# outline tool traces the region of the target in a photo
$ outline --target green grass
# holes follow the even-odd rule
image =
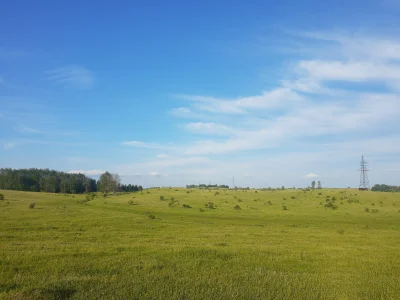
[[[95,199],[85,202],[85,195],[66,195],[5,191],[0,191],[6,198],[0,202],[0,299],[7,299],[400,299],[400,194],[361,192],[354,190],[328,190],[304,192],[298,190],[276,191],[217,191],[176,189],[154,189],[144,192],[112,196],[104,198],[99,194]],[[337,208],[327,207],[326,196],[334,197]],[[35,208],[29,208],[30,203],[36,203]]]

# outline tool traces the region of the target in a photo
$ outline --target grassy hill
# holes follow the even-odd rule
[[[115,195],[104,198],[99,194],[94,198],[83,195],[70,195],[4,191],[5,200],[0,201],[0,299],[6,299],[353,299],[400,299],[400,194],[361,192],[351,189],[327,189],[303,192],[299,190],[273,191],[191,190],[173,189],[153,189],[135,193]],[[35,208],[28,207],[35,202]]]

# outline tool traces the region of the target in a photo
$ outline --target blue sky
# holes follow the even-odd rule
[[[370,183],[400,184],[400,28],[400,4],[396,1],[358,1],[250,1],[202,1],[198,4],[187,1],[101,1],[5,1],[0,12],[0,166],[16,168],[37,167],[84,173],[95,178],[105,170],[120,174],[123,182],[154,186],[180,186],[195,183],[231,184],[233,175],[238,185],[255,187],[278,186],[306,186],[313,180],[320,180],[324,186],[338,187],[347,186],[357,187],[360,156],[364,154],[371,167]]]

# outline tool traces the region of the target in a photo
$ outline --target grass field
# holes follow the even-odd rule
[[[353,299],[400,299],[400,194],[365,192],[350,189],[310,191],[306,192],[299,190],[273,191],[192,190],[174,189],[152,189],[136,193],[116,195],[105,198],[99,194],[92,200],[85,202],[85,195],[69,195],[4,191],[5,200],[0,202],[0,299],[7,299]],[[36,208],[28,208],[33,201]]]

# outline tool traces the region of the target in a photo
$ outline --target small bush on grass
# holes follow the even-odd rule
[[[0,194],[0,199],[2,202],[5,198],[3,194]]]
[[[182,204],[183,208],[192,208],[190,205],[186,204]]]
[[[282,206],[283,210],[288,210],[287,206],[285,205]]]
[[[337,232],[338,233],[342,235],[343,235],[345,231],[343,230],[345,229],[338,229]]]
[[[155,216],[150,212],[146,212],[147,215],[149,219],[155,219]]]
[[[165,200],[164,196],[160,196],[160,200],[163,201]]]
[[[205,204],[205,207],[209,209],[216,209],[216,205],[212,202],[207,202],[209,203]]]
[[[370,212],[369,208],[365,208],[365,212]]]
[[[233,207],[235,208],[233,209],[237,210],[241,210],[241,207],[238,205],[237,205]]]
[[[28,207],[31,209],[33,209],[37,206],[36,205],[33,201],[32,203],[30,203]]]

